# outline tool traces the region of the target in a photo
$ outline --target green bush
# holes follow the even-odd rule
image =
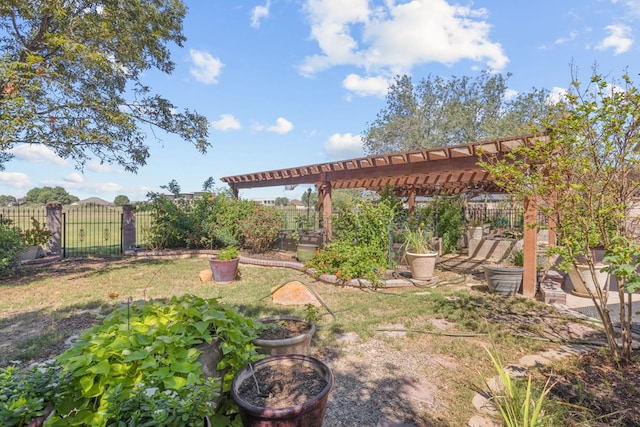
[[[283,216],[281,212],[269,207],[263,206],[256,204],[253,209],[252,214],[241,222],[242,234],[245,246],[253,253],[265,253],[276,239],[283,226]]]
[[[362,200],[355,202],[347,202],[337,215],[332,218],[334,230],[333,241],[317,254],[307,263],[308,267],[315,268],[319,274],[334,274],[345,281],[355,278],[364,278],[376,283],[388,266],[388,238],[396,213],[393,205],[384,201],[377,204]]]
[[[224,307],[214,299],[207,300],[191,295],[185,295],[168,302],[136,303],[115,311],[104,320],[103,324],[85,331],[71,348],[56,359],[69,379],[57,392],[54,404],[56,411],[53,418],[54,425],[90,425],[94,426],[117,425],[161,425],[168,426],[201,425],[204,416],[213,414],[216,409],[213,400],[219,393],[220,380],[203,377],[200,364],[197,360],[201,352],[196,346],[218,336],[224,357],[217,367],[223,373],[222,392],[229,391],[234,374],[259,357],[251,341],[258,336],[254,320],[245,318],[232,309]]]
[[[13,222],[9,220],[0,220],[0,277],[7,275],[14,271],[19,266],[20,262],[19,260],[22,249],[20,229],[13,225]]]

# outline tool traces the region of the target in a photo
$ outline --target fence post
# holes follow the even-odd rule
[[[123,205],[122,232],[122,249],[125,253],[135,248],[136,244],[136,229],[135,206],[127,204]]]
[[[55,255],[62,255],[62,205],[59,203],[50,203],[46,205],[46,228],[53,234],[47,243],[46,252]]]

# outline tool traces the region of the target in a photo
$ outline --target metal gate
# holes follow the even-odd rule
[[[99,256],[118,255],[122,254],[122,211],[121,207],[93,205],[81,205],[79,206],[64,206],[62,216],[62,249],[63,257]]]

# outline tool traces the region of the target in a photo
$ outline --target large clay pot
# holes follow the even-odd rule
[[[239,257],[231,260],[218,260],[215,258],[210,258],[210,266],[212,273],[214,281],[219,284],[226,284],[231,282],[236,279]]]
[[[594,295],[596,291],[596,287],[588,265],[584,264],[577,264],[577,269],[572,269],[568,271],[568,274],[574,289],[573,294],[582,297],[590,297],[587,288],[589,288]],[[601,270],[607,266],[604,264],[598,264],[594,265],[596,272],[596,279],[599,287],[604,290],[609,278],[609,273]]]
[[[505,296],[513,296],[518,292],[522,284],[524,268],[520,267],[504,267],[488,265],[483,266],[486,281],[490,292]]]
[[[411,273],[413,279],[420,280],[429,280],[434,277],[435,267],[437,259],[437,252],[427,253],[415,253],[407,252],[406,257]]]
[[[256,345],[258,353],[267,354],[272,356],[282,354],[309,354],[311,340],[316,330],[314,324],[300,317],[292,316],[275,316],[261,319],[259,321],[266,324],[270,323],[274,324],[281,321],[288,322],[300,322],[306,330],[298,335],[285,338],[277,339],[257,338],[252,342]]]
[[[321,361],[311,356],[296,354],[287,354],[267,357],[244,368],[234,376],[231,388],[231,397],[238,406],[244,427],[265,427],[269,426],[288,427],[322,427],[328,396],[333,384],[333,376],[329,367]],[[307,400],[294,406],[276,408],[265,406],[258,406],[250,403],[242,390],[248,387],[253,387],[254,380],[258,382],[261,392],[267,394],[277,394],[277,387],[272,388],[268,378],[262,378],[259,373],[264,369],[270,369],[285,373],[297,366],[304,368],[310,368],[319,378],[327,383],[319,393]],[[294,375],[281,382],[291,385],[299,377]]]

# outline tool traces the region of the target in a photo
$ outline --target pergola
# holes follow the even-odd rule
[[[477,164],[482,156],[494,156],[501,158],[516,147],[535,139],[547,139],[547,135],[524,135],[443,147],[377,155],[351,159],[224,177],[220,179],[229,185],[237,198],[240,189],[307,184],[314,185],[318,191],[321,225],[330,236],[331,194],[332,189],[366,189],[378,192],[390,186],[399,195],[407,197],[410,212],[414,210],[415,197],[439,194],[451,194],[475,192],[490,192],[499,193],[504,191],[496,185],[487,171]],[[524,237],[525,269],[523,286],[525,295],[533,296],[535,292],[536,268],[536,229],[526,225],[535,222],[537,212],[531,203],[525,199],[525,226]]]

